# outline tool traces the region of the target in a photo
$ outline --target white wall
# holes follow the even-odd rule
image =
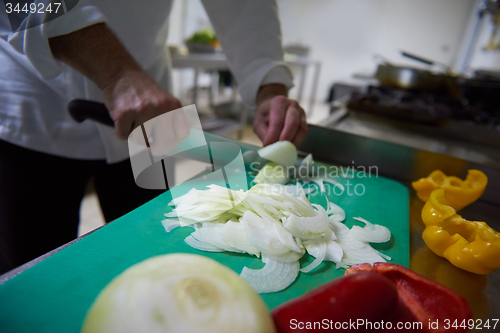
[[[278,2],[284,44],[297,43],[308,45],[311,49],[310,57],[323,63],[317,97],[321,100],[325,100],[329,88],[333,82],[349,80],[353,73],[372,73],[377,65],[373,58],[374,53],[379,53],[397,64],[412,65],[418,67],[419,63],[401,57],[398,52],[402,49],[453,66],[468,23],[470,14],[474,6],[474,0],[290,0],[277,0]],[[184,30],[186,36],[206,25],[208,21],[199,0],[181,0],[174,5],[174,12],[180,13],[179,8],[180,2],[186,6],[186,18]],[[183,40],[178,35],[172,35],[172,41],[178,43]]]
[[[311,46],[311,58],[319,60],[323,63],[323,70],[321,74],[318,97],[324,98],[332,82],[350,80],[353,73],[373,73],[377,65],[372,56],[376,53],[380,54],[397,64],[404,64],[419,67],[419,63],[405,58],[399,55],[399,50],[405,50],[453,66],[470,14],[475,0],[314,0],[310,1],[292,0],[278,0],[284,44],[293,43],[305,44]]]

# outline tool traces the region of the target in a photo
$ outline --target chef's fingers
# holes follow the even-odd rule
[[[301,121],[302,116],[304,112],[297,102],[293,100],[291,100],[287,109],[286,113],[284,126],[279,138],[280,141],[292,141],[295,137],[299,129]]]
[[[257,136],[262,140],[260,141],[264,141],[268,128],[268,113],[259,110],[256,115],[253,126],[253,130]]]
[[[297,132],[292,142],[296,147],[299,147],[302,142],[304,141],[307,135],[308,131],[308,127],[305,112],[301,117],[300,124]]]
[[[264,140],[263,141],[264,146],[271,144],[278,141],[279,139],[285,123],[286,112],[289,105],[289,101],[286,97],[282,96],[277,96],[272,99],[271,102],[269,114],[269,126]]]
[[[140,106],[136,111],[137,116],[135,125],[138,126],[154,118],[171,111],[177,109],[182,108],[181,103],[174,97],[168,94],[165,96],[161,96],[153,98],[150,100],[141,101]]]
[[[120,139],[126,140],[132,131],[136,127],[135,123],[137,117],[134,110],[126,110],[119,113],[119,117],[114,119],[115,121],[115,131],[117,135]]]
[[[166,156],[170,151],[177,147],[179,143],[188,137],[190,132],[189,122],[186,116],[185,116],[183,108],[182,108],[165,113],[144,123],[148,136],[152,138],[150,142],[151,153],[156,157]],[[148,127],[152,128],[148,131]]]
[[[122,139],[127,139],[131,132],[137,127],[158,116],[173,110],[181,108],[182,106],[178,100],[172,96],[166,95],[159,98],[143,99],[139,97],[141,99],[131,102],[137,106],[122,105],[122,101],[112,110],[111,114],[115,121],[116,134]],[[125,100],[125,102],[130,102],[130,100]]]

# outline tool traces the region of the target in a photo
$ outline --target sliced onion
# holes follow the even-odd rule
[[[253,181],[255,183],[260,183],[281,184],[285,184],[289,181],[288,172],[285,167],[277,163],[271,162],[265,164],[263,168],[257,174]]]
[[[383,258],[388,261],[392,260],[393,259],[389,256],[377,250],[375,251]]]
[[[339,222],[345,220],[346,216],[346,214],[344,210],[339,206],[332,202],[328,202],[328,207],[327,214],[330,215],[330,219]]]
[[[244,225],[238,222],[233,222],[229,221],[224,224],[213,224],[209,227],[204,227],[197,230],[191,234],[196,240],[213,245],[213,246],[227,251],[244,253],[248,253],[252,255],[260,256],[260,251],[248,241]]]
[[[388,228],[380,225],[373,224],[362,218],[358,217],[354,217],[354,219],[362,222],[366,224],[364,228],[357,226],[353,226],[350,233],[353,238],[364,242],[381,243],[389,241],[391,237],[391,234]]]
[[[343,252],[342,248],[336,241],[332,240],[327,243],[327,252],[326,252],[324,260],[328,261],[332,261],[338,263],[342,261],[343,256]]]
[[[311,264],[302,268],[302,272],[310,272],[323,261],[334,261],[338,268],[366,262],[372,263],[391,259],[387,256],[370,247],[369,242],[384,242],[390,239],[390,233],[387,228],[373,224],[361,218],[355,218],[367,225],[363,228],[356,226],[351,229],[341,222],[346,218],[345,211],[335,203],[331,203],[326,196],[327,210],[319,205],[311,204],[305,193],[298,182],[294,185],[257,184],[248,191],[231,191],[223,187],[212,185],[205,191],[192,190],[182,197],[172,201],[177,207],[165,216],[178,216],[186,220],[179,223],[174,220],[163,221],[166,232],[177,226],[189,225],[196,229],[185,242],[195,248],[206,251],[227,251],[254,254],[268,261],[263,270],[244,269],[241,275],[254,279],[258,290],[275,291],[282,290],[295,279],[300,268],[298,261],[306,251],[315,258]],[[266,281],[280,267],[295,267],[293,279],[287,279],[276,287],[274,281],[258,282],[263,277]],[[324,187],[323,178],[308,178]],[[266,283],[271,283],[273,287],[267,287]]]
[[[168,217],[178,217],[181,221],[181,225],[189,225],[198,222],[212,221],[214,222],[223,223],[239,213],[237,204],[243,200],[245,193],[237,191],[232,191],[224,187],[214,185],[210,185],[208,190],[203,191],[194,189],[191,190],[183,196],[173,199],[169,205],[175,205],[174,211],[164,215]]]
[[[257,202],[261,204],[271,204],[281,211],[290,213],[299,216],[314,216],[317,214],[309,201],[302,192],[299,197],[284,193],[279,187],[267,184],[258,184],[250,189],[245,200],[250,206],[253,202]]]
[[[190,235],[199,242],[205,243],[224,250],[224,251],[237,252],[243,252],[225,243],[217,232],[209,231],[213,228],[201,228],[195,231]]]
[[[258,153],[261,157],[284,166],[293,166],[297,159],[297,150],[295,146],[291,142],[287,141],[279,141],[258,150]]]
[[[322,238],[326,240],[327,242],[331,240],[336,240],[337,238],[336,234],[335,234],[331,228],[327,228],[327,229],[323,235],[322,234]]]
[[[371,247],[368,243],[357,240],[351,237],[349,233],[345,237],[340,235],[338,241],[343,250],[344,254],[342,261],[342,264],[349,266],[362,263],[366,263],[373,264],[376,262],[384,262],[386,261],[383,257],[379,255],[378,251]]]
[[[337,238],[341,236],[345,236],[348,232],[349,234],[350,230],[346,225],[335,220],[333,220],[330,216],[329,220],[330,224],[329,225],[330,229],[337,235]]]
[[[298,197],[302,195],[303,194],[309,194],[314,189],[308,188],[304,188],[299,184],[301,183],[296,182],[295,184],[291,185],[285,185],[275,184],[273,185],[278,186],[283,189],[283,190],[288,192],[296,197]]]
[[[164,226],[166,232],[168,233],[172,231],[174,229],[181,226],[181,224],[179,220],[175,219],[168,219],[161,221],[163,226]]]
[[[318,205],[313,205],[316,209],[316,216],[308,217],[299,217],[295,215],[291,215],[287,218],[283,218],[283,225],[287,231],[291,233],[295,236],[300,238],[303,240],[312,239],[321,237],[327,230],[329,225],[329,221],[326,212],[322,206]]]
[[[335,241],[331,240],[326,242],[326,250],[323,261],[330,261],[338,263],[342,262],[343,251],[340,245]],[[304,243],[307,250],[308,254],[316,258],[320,255],[320,249],[316,240],[311,240]]]
[[[203,242],[200,241],[196,239],[191,235],[184,239],[187,244],[192,247],[201,251],[214,252],[224,252],[225,250],[216,247],[210,244]]]
[[[303,249],[299,246],[295,240],[295,238],[288,232],[285,229],[281,223],[272,220],[271,224],[274,234],[281,243],[282,244],[286,247],[291,250],[299,253],[303,253]]]
[[[245,280],[250,284],[257,293],[268,293],[281,291],[289,286],[297,277],[300,267],[298,260],[290,263],[279,262],[263,256],[262,260],[266,265],[261,269],[257,270],[244,267],[240,275]]]
[[[324,260],[327,250],[327,244],[325,240],[323,239],[314,239],[316,240],[311,240],[304,242],[304,246],[305,246],[308,252],[308,253],[312,255],[309,249],[310,247],[314,247],[314,251],[315,255],[314,256],[316,259],[307,266],[300,269],[301,272],[306,273],[310,272],[311,271],[318,266]]]
[[[300,251],[300,247],[297,252],[290,248],[297,248],[296,243],[284,245],[281,238],[273,230],[280,227],[276,226],[273,227],[273,223],[280,223],[271,219],[263,218],[260,217],[256,214],[248,210],[243,216],[242,220],[248,240],[253,246],[262,252],[262,254],[275,260],[286,262],[292,262],[298,260],[304,253]]]

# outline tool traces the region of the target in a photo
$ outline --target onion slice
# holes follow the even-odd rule
[[[248,210],[241,219],[245,229],[248,241],[257,249],[261,251],[262,255],[282,262],[290,262],[297,261],[304,253],[297,245],[291,236],[282,235],[286,232],[283,227],[279,222],[272,219],[259,217],[258,215]]]
[[[280,291],[288,287],[296,278],[299,272],[300,266],[298,260],[290,263],[279,262],[263,256],[262,260],[265,264],[264,268],[256,270],[244,267],[240,275],[245,280],[250,284],[257,293],[268,293]]]
[[[196,240],[209,244],[217,248],[232,252],[248,253],[256,256],[260,256],[260,252],[258,248],[254,247],[248,240],[244,225],[242,223],[229,221],[224,224],[212,224],[206,223],[203,228],[198,229],[191,234]]]
[[[389,229],[383,226],[379,225],[373,224],[362,218],[358,217],[354,217],[354,219],[362,222],[367,225],[363,228],[357,226],[353,226],[350,232],[352,237],[357,240],[365,242],[380,243],[386,242],[390,240],[391,236]]]
[[[161,221],[163,226],[164,226],[166,232],[169,233],[174,229],[181,226],[181,224],[179,220],[175,219],[167,219],[162,221]]]
[[[310,247],[317,247],[317,250],[315,252],[315,260],[312,262],[307,266],[300,269],[301,272],[306,273],[310,272],[311,271],[319,265],[325,258],[327,250],[327,244],[325,240],[323,239],[319,239],[315,240],[311,240],[304,242],[304,246],[305,246],[309,254],[311,254],[309,248]]]
[[[346,216],[346,214],[344,210],[339,206],[332,202],[329,202],[328,205],[328,209],[327,214],[330,215],[330,220],[335,220],[333,221],[341,222],[345,220]]]
[[[344,256],[341,263],[347,266],[363,263],[368,263],[372,265],[376,262],[385,262],[386,260],[380,255],[378,251],[371,247],[368,243],[359,241],[354,239],[348,235],[346,238],[339,237],[339,242],[344,252]]]
[[[192,236],[191,235],[185,238],[185,242],[190,246],[201,251],[212,252],[225,252],[225,250],[216,247],[210,244],[200,241],[196,239]]]
[[[260,183],[281,184],[285,184],[289,182],[288,172],[285,167],[277,163],[273,162],[268,162],[270,163],[265,164],[263,168],[257,174],[253,181],[255,183]]]
[[[287,218],[283,218],[283,225],[287,231],[291,233],[295,236],[303,240],[318,238],[326,232],[329,225],[329,221],[325,209],[319,205],[312,204],[316,209],[316,215],[311,217],[299,217],[295,215],[291,215]]]
[[[331,261],[336,263],[340,263],[342,261],[343,255],[343,251],[341,246],[334,240],[327,242],[327,251],[325,255],[325,261]]]

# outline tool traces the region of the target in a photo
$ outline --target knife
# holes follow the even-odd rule
[[[103,103],[80,99],[74,99],[68,105],[68,109],[69,113],[74,120],[79,123],[89,119],[114,128],[114,121],[110,116],[107,108]],[[260,147],[224,138],[210,133],[204,132],[207,143],[214,142],[223,142],[234,143],[238,145],[242,151],[244,162],[249,165],[254,163],[254,170],[260,170],[268,161],[259,156],[257,152]],[[198,154],[193,154],[188,157],[196,160],[200,160]],[[205,162],[204,158],[202,161]]]
[[[114,127],[114,121],[110,116],[107,107],[102,103],[80,99],[76,99],[71,101],[68,105],[68,110],[73,119],[79,123],[84,122],[86,119],[90,119],[111,127]]]

